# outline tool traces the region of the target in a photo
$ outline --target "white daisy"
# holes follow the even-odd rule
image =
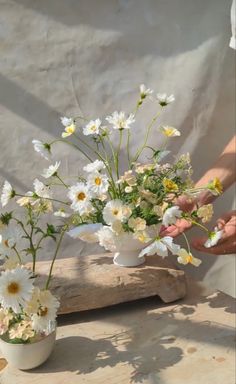
[[[58,163],[58,161],[54,164],[56,165],[51,165],[46,169],[43,170],[42,177],[46,178],[50,178],[50,177],[55,175],[56,174],[59,167],[61,163],[60,160]]]
[[[70,214],[65,212],[66,211],[62,208],[58,209],[60,210],[54,212],[54,216],[59,217],[66,218],[70,217]]]
[[[75,121],[71,118],[66,117],[64,116],[65,117],[60,117],[61,122],[64,127],[66,127],[71,126],[74,122]]]
[[[105,249],[110,251],[113,252],[116,250],[116,246],[115,239],[116,235],[114,231],[109,227],[107,226],[103,226],[97,233],[97,234],[99,241],[100,246],[104,247]]]
[[[12,187],[10,183],[6,180],[4,183],[2,190],[1,199],[1,201],[2,207],[6,206],[12,197],[13,198],[15,196],[15,192]]]
[[[216,245],[222,237],[223,233],[223,230],[219,230],[217,229],[219,228],[215,227],[213,232],[210,232],[208,240],[204,243],[205,248],[210,248]]]
[[[130,114],[127,118],[124,112],[119,112],[115,111],[111,116],[107,116],[106,119],[110,124],[112,124],[114,129],[130,129],[130,124],[135,123],[134,114]]]
[[[18,242],[22,237],[22,233],[21,229],[17,226],[8,226],[3,230],[1,231],[0,238],[0,255],[5,256],[10,256],[12,253],[12,248],[15,247]]]
[[[167,209],[166,210],[163,215],[162,222],[165,227],[166,227],[172,224],[175,224],[177,220],[177,218],[181,218],[182,214],[182,212],[178,206],[174,206]]]
[[[87,136],[90,135],[95,134],[99,134],[99,130],[102,123],[100,119],[95,119],[97,120],[91,120],[83,129],[83,134]]]
[[[50,160],[51,156],[52,158],[51,148],[50,144],[41,142],[41,141],[33,139],[32,142],[34,146],[34,150],[40,154],[41,156],[47,160]]]
[[[40,181],[37,179],[35,179],[33,183],[35,192],[38,197],[45,198],[51,198],[52,196],[51,192],[49,187],[45,185]]]
[[[181,135],[180,131],[173,127],[169,126],[162,126],[159,128],[160,130],[165,136],[170,137],[174,137],[179,136]]]
[[[106,193],[108,189],[109,185],[109,181],[107,176],[98,172],[93,172],[95,173],[90,173],[87,179],[87,184],[89,188],[89,189],[93,195],[101,195]]]
[[[103,210],[103,217],[105,221],[107,224],[111,224],[115,221],[118,220],[122,222],[124,222],[128,220],[132,213],[131,209],[128,205],[124,205],[121,200],[117,199],[113,200],[112,200],[107,203]]]
[[[160,94],[162,93],[158,93],[156,96],[158,101],[161,106],[165,106],[173,102],[175,99],[174,95],[172,94],[168,96],[167,95],[166,93]]]
[[[24,307],[26,302],[30,299],[32,293],[33,287],[33,279],[31,278],[30,271],[24,268],[18,267],[12,270],[7,270],[3,272],[0,277],[0,300],[1,306],[5,309],[11,308],[16,313],[21,313],[21,306]]]
[[[102,161],[98,160],[93,161],[95,162],[90,163],[83,167],[83,170],[87,172],[96,172],[96,171],[98,172],[105,168],[105,164]]]
[[[167,237],[160,238],[156,240],[151,244],[145,248],[140,252],[139,257],[143,257],[145,254],[150,255],[158,254],[159,256],[163,257],[163,258],[168,256],[168,250],[173,254],[177,254],[180,249],[179,245],[173,243],[173,238],[169,236],[165,236]]]
[[[65,130],[62,134],[62,138],[65,138],[71,135],[75,132],[76,126],[74,120],[72,118],[62,117],[60,118],[61,122],[65,128]]]
[[[56,297],[52,295],[50,291],[48,290],[43,290],[45,291],[40,291],[39,298],[38,298],[40,305],[40,307],[37,313],[31,316],[32,320],[32,328],[37,332],[44,332],[48,333],[50,327],[50,323],[55,321],[57,313],[58,307],[59,309],[60,304]]]
[[[141,100],[145,99],[147,96],[151,96],[151,95],[153,92],[154,91],[149,88],[145,88],[147,87],[143,84],[141,84],[140,87],[140,94]]]
[[[91,209],[91,205],[90,201],[92,197],[88,187],[83,183],[79,182],[69,188],[68,195],[69,198],[72,202],[71,207],[74,211],[78,211],[81,215],[85,213],[89,210]]]
[[[201,264],[202,261],[199,259],[194,257],[191,253],[186,251],[185,249],[181,248],[178,253],[177,255],[178,255],[177,261],[181,264],[185,265],[189,263],[197,267]]]
[[[93,224],[84,224],[74,228],[67,232],[68,235],[73,238],[76,239],[78,238],[89,243],[94,243],[98,242],[98,239],[97,232],[104,226],[100,223],[95,223]]]

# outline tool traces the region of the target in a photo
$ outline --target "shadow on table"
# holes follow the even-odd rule
[[[104,309],[90,311],[78,314],[64,315],[59,320],[59,325],[78,324],[77,333],[81,322],[81,334],[83,334],[83,323],[94,321],[99,322],[93,326],[98,328],[102,320],[108,323],[117,325],[123,331],[116,333],[108,333],[102,328],[100,337],[98,329],[94,331],[94,339],[81,336],[69,336],[57,340],[54,351],[49,360],[43,366],[31,371],[35,373],[65,372],[69,371],[78,374],[88,374],[94,372],[100,368],[128,365],[132,367],[130,383],[139,383],[153,375],[152,382],[156,384],[154,375],[176,364],[182,359],[204,349],[206,345],[220,346],[229,350],[234,348],[234,328],[220,324],[220,320],[210,321],[202,321],[202,316],[198,308],[199,319],[196,314],[198,305],[206,303],[213,308],[223,307],[223,299],[226,298],[226,311],[232,313],[232,299],[218,292],[211,297],[195,300],[190,297],[181,306],[181,301],[174,305],[164,305],[156,312],[155,310],[160,303],[156,298],[145,299],[119,305]],[[186,340],[186,349],[182,349],[179,345],[184,345]],[[215,356],[209,356],[209,359],[215,359]],[[119,369],[116,374],[119,376]],[[190,344],[192,348],[187,348]]]

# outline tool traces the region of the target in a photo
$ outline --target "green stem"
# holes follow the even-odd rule
[[[199,223],[195,221],[190,218],[190,219],[194,225],[195,225],[201,228],[208,233],[209,233],[209,231],[206,227]]]
[[[146,146],[149,136],[151,129],[159,116],[161,112],[160,110],[156,115],[157,116],[154,116],[152,120],[148,126],[146,131],[146,135],[145,136],[143,145],[138,149],[136,153],[132,162],[136,162],[141,154],[143,150]]]
[[[46,291],[48,289],[52,274],[53,267],[59,250],[61,243],[65,234],[66,230],[63,230],[61,233],[56,249],[54,255],[50,268],[49,274],[47,280],[45,287]]]
[[[186,244],[188,249],[188,253],[191,253],[191,251],[188,239],[187,238],[187,237],[183,231],[182,234],[185,239]]]
[[[35,197],[36,200],[39,199],[47,200],[56,202],[69,206],[67,205],[71,205],[69,203],[56,199],[44,197],[37,196],[39,197]],[[19,194],[14,195],[17,196],[24,197],[28,197],[30,196]]]
[[[65,183],[58,174],[57,172],[54,176],[58,178],[61,183],[67,188],[68,188],[68,185],[66,184]]]
[[[123,134],[123,129],[120,129],[119,142],[116,154],[116,172],[117,178],[119,181],[119,159],[122,142]]]
[[[15,245],[12,249],[14,250],[18,258],[20,263],[22,262],[20,255],[16,248],[16,247]]]

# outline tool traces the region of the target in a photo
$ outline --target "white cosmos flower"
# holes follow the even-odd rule
[[[159,128],[160,130],[165,136],[170,137],[174,137],[179,136],[181,135],[180,131],[173,127],[169,126],[162,126]]]
[[[118,220],[122,222],[124,222],[128,220],[132,213],[131,209],[128,205],[124,205],[121,200],[117,199],[113,200],[112,200],[107,203],[103,210],[103,217],[105,221],[107,224],[111,224],[115,221]]]
[[[104,226],[99,230],[98,230],[97,234],[99,241],[100,246],[104,247],[105,249],[110,251],[113,252],[116,250],[116,244],[115,239],[116,235],[114,231],[110,228],[112,227]]]
[[[33,287],[33,280],[30,275],[30,271],[24,268],[18,267],[12,270],[7,270],[3,272],[0,277],[0,298],[1,306],[5,309],[11,308],[16,313],[21,313],[21,306],[25,306],[26,301],[30,299],[32,293]]]
[[[185,249],[181,248],[178,253],[177,255],[178,255],[177,261],[181,264],[185,265],[189,263],[197,267],[201,264],[202,261],[199,259],[194,257],[191,253],[186,251]]]
[[[34,146],[34,150],[40,154],[41,156],[47,160],[50,160],[51,156],[52,158],[51,148],[50,144],[41,142],[41,141],[34,139],[32,142]]]
[[[40,181],[37,179],[35,179],[33,183],[35,192],[37,195],[38,196],[42,198],[51,198],[52,196],[51,192],[49,187],[45,185]]]
[[[177,220],[177,218],[181,218],[182,212],[178,206],[174,206],[167,209],[166,210],[163,215],[162,222],[165,227],[166,227],[172,224],[175,224]]]
[[[68,196],[71,201],[72,201],[71,207],[74,211],[78,211],[81,215],[89,211],[92,207],[90,201],[92,197],[88,187],[84,183],[78,182],[78,183],[70,187],[68,192]]]
[[[75,121],[71,118],[66,117],[64,116],[65,117],[60,117],[61,122],[64,127],[67,127],[73,124],[74,122]]]
[[[169,236],[165,236],[167,237],[160,238],[156,240],[140,252],[139,257],[143,257],[146,253],[148,255],[152,255],[156,254],[164,258],[168,256],[168,250],[173,254],[177,254],[180,249],[179,245],[173,243],[173,238]]]
[[[94,162],[90,163],[83,167],[83,170],[87,172],[94,172],[98,171],[98,172],[105,168],[105,166],[103,162],[99,160],[95,160]]]
[[[209,236],[208,240],[204,243],[205,248],[210,248],[216,245],[222,237],[223,233],[223,230],[219,230],[217,229],[219,228],[215,227],[213,232],[210,233]]]
[[[36,313],[31,316],[32,322],[32,328],[37,332],[44,332],[48,333],[50,329],[50,323],[55,321],[57,313],[58,307],[59,309],[60,304],[56,297],[52,295],[50,291],[48,290],[44,290],[39,292],[38,298],[37,298],[40,304],[40,308],[37,313]]]
[[[5,229],[1,231],[0,238],[0,255],[5,256],[10,256],[12,253],[12,248],[15,247],[18,242],[22,237],[22,233],[21,229],[17,226],[13,226],[9,225]]]
[[[140,87],[140,92],[141,100],[146,98],[146,97],[151,95],[153,92],[154,91],[149,88],[145,88],[147,87],[143,84],[141,84]]]
[[[156,96],[158,101],[161,106],[165,106],[173,102],[175,99],[174,95],[172,94],[168,96],[166,93],[158,93]]]
[[[46,169],[43,170],[42,176],[45,178],[50,178],[50,177],[55,175],[61,163],[60,160],[58,163],[58,161],[54,164],[56,165],[51,165]]]
[[[67,234],[71,237],[75,239],[79,239],[78,238],[89,243],[94,243],[98,242],[98,237],[97,232],[104,226],[100,223],[96,223],[92,224],[84,224],[74,228],[67,232]]]
[[[93,172],[95,173],[90,173],[87,179],[87,184],[89,188],[89,189],[93,195],[102,195],[106,193],[108,189],[109,185],[108,177],[104,174],[102,174],[98,172]]]
[[[14,197],[15,193],[10,183],[6,180],[4,183],[4,184],[2,189],[1,200],[2,207],[6,206],[12,197]]]
[[[126,118],[125,112],[119,112],[115,111],[111,116],[107,116],[106,119],[110,124],[112,124],[114,129],[130,129],[130,124],[135,123],[134,114],[131,114],[127,117]]]
[[[83,134],[87,136],[90,135],[95,134],[99,134],[99,130],[102,123],[100,119],[95,119],[97,120],[91,120],[83,129]]]

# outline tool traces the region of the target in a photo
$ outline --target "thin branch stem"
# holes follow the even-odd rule
[[[57,244],[53,259],[52,258],[52,262],[51,264],[49,273],[45,287],[46,291],[48,289],[52,274],[53,267],[59,250],[61,243],[65,234],[66,230],[63,230],[61,233],[60,238],[59,236],[58,244]]]

